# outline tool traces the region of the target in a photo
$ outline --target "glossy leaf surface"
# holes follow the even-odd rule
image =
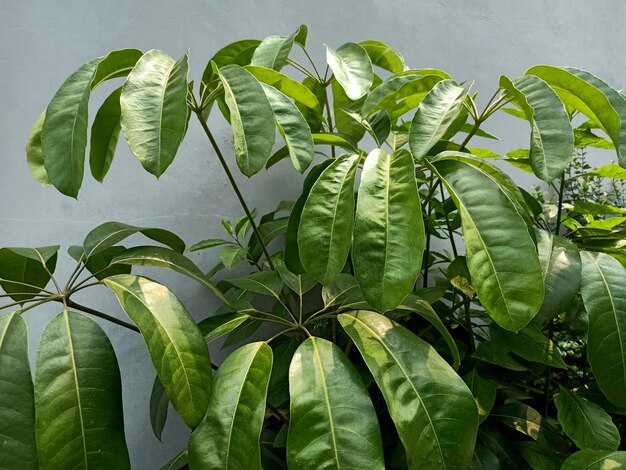
[[[326,60],[337,81],[351,100],[357,100],[363,97],[367,93],[373,82],[373,73],[371,61],[365,49],[360,45],[353,43],[346,43],[336,50],[326,47]]]
[[[582,273],[581,292],[585,308],[589,316],[588,345],[588,358],[599,386],[610,401],[619,406],[626,406],[626,269],[616,260],[607,254],[582,251],[581,255],[582,261]]]
[[[260,434],[264,419],[266,396],[272,365],[272,350],[268,345],[262,342],[248,344],[238,349],[227,357],[219,368],[215,376],[213,393],[204,419],[192,433],[189,443],[189,462],[191,468],[214,469],[261,469],[260,446]]]
[[[94,321],[79,313],[65,311],[52,319],[43,332],[37,357],[35,388],[36,430],[40,469],[71,468],[75,469],[104,468],[130,469],[129,457],[124,438],[124,429],[121,382],[116,356],[106,335]]]
[[[103,282],[117,297],[123,309],[139,328],[146,344],[156,370],[172,403],[187,425],[193,428],[202,420],[207,407],[211,390],[211,365],[206,344],[197,326],[185,308],[169,289],[162,285],[143,277],[125,274],[107,278]]]
[[[188,71],[188,58],[186,54],[177,62],[163,51],[151,50],[141,57],[127,79],[122,89],[120,100],[121,112],[121,127],[131,150],[146,170],[157,177],[161,176],[172,162],[186,133],[188,112],[186,99],[188,91],[187,77]]]
[[[421,268],[422,255],[425,245],[425,238],[420,199],[414,172],[414,163],[409,151],[400,151],[390,154],[380,148],[371,152],[365,160],[358,193],[354,231],[353,259],[355,276],[359,283],[366,301],[381,313],[395,308],[413,289]]]
[[[529,323],[541,306],[544,296],[543,277],[535,243],[529,231],[524,217],[518,212],[519,208],[511,195],[488,173],[475,166],[445,158],[437,161],[434,166],[452,195],[461,215],[464,239],[466,247],[468,268],[482,304],[499,325],[511,331],[517,331]]]
[[[607,470],[624,468],[626,465],[626,452],[622,451],[598,451],[586,449],[578,452],[570,456],[563,464],[560,470]]]
[[[313,185],[303,208],[297,237],[299,250],[299,256],[304,267],[309,274],[324,284],[333,280],[342,270],[346,262],[350,248],[354,216],[354,183],[357,165],[359,159],[358,155],[346,155],[337,158],[323,171]]]
[[[382,315],[366,311],[358,311],[338,315],[341,325],[357,346],[385,399],[390,414],[406,450],[409,469],[467,468],[472,458],[478,424],[478,411],[472,395],[464,382],[430,345],[402,327]]]
[[[289,371],[289,383],[291,400],[290,411],[290,422],[287,445],[287,459],[289,468],[312,470],[322,468],[345,469],[385,469],[379,425],[373,405],[357,371],[340,349],[332,343],[320,338],[310,337],[299,346],[293,357]]]
[[[5,292],[11,295],[11,298],[17,302],[31,299],[45,288],[50,280],[50,273],[55,271],[59,246],[50,246],[35,248],[0,248],[0,285]]]
[[[7,470],[18,468],[25,470],[34,470],[39,468],[38,463],[35,433],[35,407],[33,383],[28,355],[28,334],[26,324],[20,315],[13,313],[0,314],[0,417],[2,440],[0,444],[0,469]]]

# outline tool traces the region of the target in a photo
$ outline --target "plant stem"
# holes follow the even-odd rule
[[[454,234],[451,228],[450,221],[449,221],[447,213],[445,215],[446,224],[448,232],[452,250],[453,250],[453,254],[455,258],[458,257],[458,254],[455,241],[454,240]],[[441,198],[442,206],[445,199],[444,191],[443,189],[443,185],[439,185],[441,194]]]
[[[0,283],[4,283],[9,284],[18,285],[32,288],[38,291],[46,293],[46,294],[55,295],[55,293],[34,285],[17,281],[16,281],[5,279],[0,278]]]
[[[471,319],[470,308],[470,301],[469,297],[465,296],[464,295],[465,299],[464,303],[465,313],[465,320],[467,324],[467,329],[469,337],[469,342],[470,352],[473,353],[475,352],[475,341],[474,336]]]
[[[318,81],[322,81],[322,77],[320,76],[319,72],[316,67],[314,62],[308,53],[308,52],[305,47],[301,47],[305,55],[309,61],[314,71],[317,76]]]
[[[334,127],[330,106],[328,98],[328,86],[323,86],[325,97],[325,103],[329,132],[332,132]],[[336,155],[335,149],[335,145],[331,146],[331,154],[334,159]]]
[[[555,230],[554,231],[555,235],[559,235],[562,215],[562,210],[564,190],[565,185],[564,180],[564,172],[561,176],[560,186],[558,195],[558,199],[557,214]]]
[[[210,142],[220,162],[222,167],[226,174],[233,189],[234,190],[241,205],[261,246],[265,257],[271,269],[275,271],[276,269],[272,261],[266,246],[262,238],[258,228],[250,211],[244,199],[221,151],[207,124],[202,115],[202,113],[198,108],[194,108],[194,112],[195,112],[199,122]]]
[[[134,331],[139,332],[139,328],[134,325],[119,319],[107,314],[77,303],[67,298],[65,303],[68,308],[72,308],[92,315],[106,320]]]
[[[544,416],[548,416],[550,397],[550,383],[552,379],[551,377],[552,371],[552,367],[548,366],[546,370],[544,392]],[[553,320],[549,322],[548,331],[548,337],[551,342],[553,335]]]
[[[305,67],[291,59],[287,59],[287,64],[291,65],[302,73],[315,80],[317,80],[318,79],[305,68]]]

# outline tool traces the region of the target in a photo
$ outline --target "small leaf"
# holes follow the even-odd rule
[[[202,90],[202,98],[206,95],[207,91],[213,89],[216,83],[219,83],[219,79],[212,65],[215,64],[216,70],[227,65],[232,64],[243,66],[250,64],[255,50],[262,41],[255,39],[244,39],[227,45],[218,51],[209,61],[203,73],[201,83],[208,90]]]
[[[250,318],[250,316],[246,314],[232,313],[226,313],[224,314],[210,317],[198,323],[198,327],[203,335],[205,340],[207,343],[229,333],[237,328]]]
[[[240,469],[261,469],[260,444],[260,436],[264,418],[267,389],[272,367],[272,349],[262,341],[245,345],[229,355],[218,369],[214,379],[214,390],[204,418],[198,427],[192,432],[189,443],[189,462],[191,468]]]
[[[92,175],[97,181],[102,182],[108,171],[112,162],[117,144],[121,128],[120,119],[121,115],[120,98],[122,88],[120,87],[110,94],[101,106],[97,113],[91,128],[90,153],[90,167]]]
[[[320,338],[310,337],[299,346],[293,357],[289,371],[290,405],[290,421],[287,446],[287,461],[289,468],[315,469],[325,468],[385,469],[379,426],[374,407],[357,371],[340,349],[332,343]]]
[[[262,272],[254,273],[245,277],[234,279],[228,279],[228,282],[242,289],[260,294],[279,298],[283,283],[283,282],[278,273],[274,271]]]
[[[49,185],[51,184],[44,165],[44,160],[42,148],[41,135],[46,112],[44,110],[40,115],[34,125],[28,137],[26,149],[27,163],[29,170],[35,179],[43,186]]]
[[[491,417],[524,434],[535,440],[537,440],[542,427],[542,416],[533,408],[520,402],[509,402],[493,410],[491,414]]]
[[[122,89],[120,98],[121,114],[121,127],[131,150],[146,170],[158,178],[162,175],[173,161],[187,130],[188,110],[186,101],[188,90],[187,76],[188,72],[188,57],[186,53],[178,62],[160,50],[151,50],[141,57],[127,79]]]
[[[153,385],[150,398],[150,420],[152,429],[155,436],[161,442],[161,436],[167,420],[169,404],[170,402],[169,398],[161,381],[156,375]]]
[[[516,355],[528,361],[542,364],[561,369],[567,369],[567,365],[564,362],[557,346],[539,330],[528,327],[524,328],[516,333],[505,330],[495,325],[491,325],[490,330],[493,341],[504,346],[504,351],[512,352]]]
[[[564,431],[580,449],[606,450],[617,450],[620,443],[620,435],[611,418],[601,407],[590,401],[571,392],[560,386],[559,393],[554,399],[558,414],[558,419]]]
[[[381,315],[366,311],[357,311],[338,315],[339,322],[355,343],[384,396],[388,410],[406,450],[409,468],[465,468],[471,463],[478,425],[478,411],[472,395],[463,381],[430,345],[406,329]]]
[[[217,246],[231,243],[229,241],[220,239],[207,239],[196,243],[187,249],[191,252],[203,250]]]
[[[409,71],[389,78],[373,90],[366,98],[362,108],[362,115],[367,116],[381,109],[385,109],[390,112],[390,116],[394,121],[399,117],[398,112],[403,114],[419,104],[422,100],[442,78],[435,75],[421,75],[414,71]]]
[[[571,455],[563,464],[560,470],[609,470],[622,468],[626,466],[626,452],[622,451],[599,451],[584,449]]]
[[[366,95],[373,82],[373,73],[371,61],[366,51],[362,46],[352,43],[346,43],[336,50],[326,47],[326,60],[337,81],[345,91],[346,95],[352,100],[357,100]]]
[[[354,183],[357,165],[360,159],[358,155],[346,155],[337,158],[324,170],[312,186],[303,208],[297,237],[300,257],[302,264],[310,275],[324,284],[332,281],[342,270],[346,262],[350,248],[354,215]]]
[[[84,315],[66,310],[52,319],[43,332],[37,357],[35,388],[36,425],[38,453],[41,468],[73,468],[78,469],[101,468],[130,469],[129,457],[124,438],[121,380],[115,353],[104,331],[92,320]]]
[[[139,327],[158,375],[163,384],[172,403],[187,425],[193,428],[200,423],[205,413],[211,391],[211,365],[206,344],[197,326],[185,308],[170,290],[164,286],[146,278],[132,275],[118,275],[104,279],[103,283],[109,287],[117,297],[123,309],[135,324]]]
[[[28,334],[26,324],[20,315],[14,313],[0,314],[0,421],[2,425],[2,443],[0,447],[0,468],[8,470],[15,468],[26,470],[35,470],[39,468],[35,435],[35,408],[33,384],[28,355]]]
[[[469,388],[473,395],[477,405],[479,414],[479,423],[482,423],[489,415],[495,402],[496,394],[496,387],[491,381],[483,379],[478,374],[475,368],[468,374],[462,377]]]
[[[251,61],[251,65],[265,67],[279,71],[286,63],[294,43],[295,37],[300,31],[300,29],[289,37],[279,36],[270,36],[264,39],[255,50]]]
[[[411,124],[410,137],[410,146],[413,157],[416,161],[420,161],[445,133],[463,107],[463,103],[467,95],[468,89],[462,87],[450,80],[444,80],[437,83],[419,105]]]
[[[246,258],[248,251],[245,247],[241,247],[237,245],[228,245],[220,250],[219,257],[222,262],[227,269],[231,269],[235,266],[241,261]]]
[[[373,40],[366,40],[357,44],[364,48],[371,60],[372,64],[394,73],[398,73],[404,71],[405,67],[404,58],[401,53],[391,48],[387,45],[379,41]]]
[[[272,108],[260,84],[248,71],[237,65],[229,65],[219,69],[219,76],[224,87],[226,103],[230,112],[230,121],[233,128],[234,136],[235,155],[238,166],[245,176],[250,177],[259,172],[265,165],[270,156],[275,139],[275,127]]]
[[[0,286],[14,301],[19,302],[31,299],[42,291],[50,280],[50,273],[55,271],[59,246],[50,246],[37,248],[0,248]]]

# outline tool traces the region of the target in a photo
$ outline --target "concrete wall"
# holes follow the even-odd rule
[[[102,186],[87,176],[78,201],[64,197],[51,188],[41,188],[29,175],[25,162],[24,146],[29,129],[63,80],[83,62],[117,48],[163,49],[177,58],[189,47],[192,79],[198,80],[209,57],[230,41],[251,37],[262,38],[271,34],[290,34],[301,22],[310,25],[309,46],[315,60],[323,60],[323,43],[336,47],[349,40],[380,39],[403,52],[410,67],[441,67],[459,80],[475,80],[474,90],[490,96],[502,73],[515,77],[537,63],[578,66],[592,71],[619,88],[626,84],[623,27],[626,5],[622,0],[591,2],[579,0],[527,1],[484,0],[466,1],[367,0],[300,2],[289,1],[119,0],[96,2],[69,0],[1,0],[0,5],[0,211],[0,246],[37,246],[60,243],[65,247],[79,243],[90,229],[108,219],[175,230],[189,243],[220,235],[219,221],[223,217],[237,218],[241,212],[221,170],[197,125],[193,123],[174,163],[158,182],[143,170],[122,142],[110,173]],[[139,335],[104,324],[117,352],[123,379],[126,434],[134,469],[155,469],[186,446],[187,430],[172,412],[161,444],[153,437],[149,426],[148,401],[154,371]],[[249,182],[239,177],[246,198],[261,211],[270,209],[280,200],[296,195],[301,180],[286,161],[270,173],[262,173]],[[160,274],[198,319],[208,315],[216,304],[210,295],[200,287],[177,276]],[[528,133],[526,125],[504,116],[486,127],[504,139],[494,149],[504,151],[526,145]],[[82,295],[83,302],[116,315],[122,315],[114,297],[101,287]],[[42,328],[58,308],[28,312],[33,357]],[[220,143],[231,156],[231,137],[219,116],[213,122]],[[63,280],[73,267],[66,255],[59,260],[58,274]],[[195,257],[204,268],[216,261],[212,254]],[[100,89],[93,96],[95,102],[107,95]],[[534,180],[525,176],[524,185],[530,186]]]

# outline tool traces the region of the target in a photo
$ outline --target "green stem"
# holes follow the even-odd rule
[[[140,332],[139,328],[136,326],[107,314],[77,303],[69,299],[65,299],[65,304],[68,308],[72,308],[89,314],[103,319],[136,332]]]
[[[564,179],[564,172],[561,177],[558,200],[557,212],[556,225],[554,231],[555,235],[559,235],[562,215],[562,210],[564,190],[565,186]]]
[[[259,241],[268,264],[273,271],[277,271],[272,261],[266,246],[262,238],[258,228],[250,211],[244,199],[221,151],[206,122],[203,117],[201,112],[197,107],[194,110],[203,129],[210,142],[231,185],[249,221],[253,230]]]
[[[328,98],[328,87],[324,85],[323,90],[324,88],[325,99],[325,103],[329,132],[332,132],[334,127],[330,106]],[[335,149],[335,145],[331,146],[331,154],[334,159],[336,155]]]
[[[317,80],[318,79],[305,68],[305,67],[291,59],[287,59],[287,63],[298,70],[302,73],[315,80]]]
[[[450,222],[448,218],[447,212],[444,216],[446,221],[446,224],[453,254],[455,258],[458,257],[458,254],[455,241],[454,238],[454,234],[451,228]],[[442,204],[444,203],[445,199],[443,185],[440,185],[441,199]]]
[[[4,279],[0,278],[0,284],[3,283],[17,285],[28,287],[32,288],[40,292],[43,292],[47,294],[54,295],[55,295],[55,293],[34,285],[26,283]]]

